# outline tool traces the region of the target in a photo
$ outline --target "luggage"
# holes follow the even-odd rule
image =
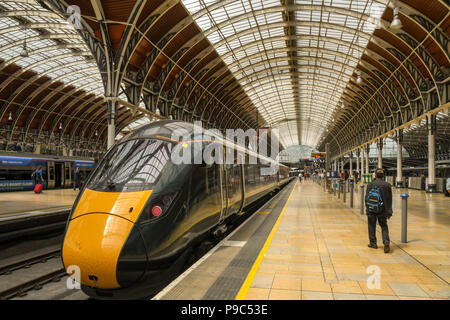
[[[36,194],[40,194],[41,193],[43,189],[43,185],[41,184],[37,184],[35,187],[34,191]]]

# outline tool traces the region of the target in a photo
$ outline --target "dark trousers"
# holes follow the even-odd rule
[[[388,226],[387,223],[387,217],[383,215],[368,215],[368,227],[369,239],[371,244],[375,244],[377,243],[376,234],[376,227],[377,219],[382,231],[382,236],[383,244],[388,244],[390,243]]]

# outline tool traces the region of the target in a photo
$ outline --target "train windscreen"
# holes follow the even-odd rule
[[[117,145],[106,156],[101,162],[87,183],[87,188],[98,191],[107,192],[132,192],[150,190],[158,180],[165,165],[169,162],[171,154],[172,144],[164,141],[151,139],[137,139],[127,141]]]

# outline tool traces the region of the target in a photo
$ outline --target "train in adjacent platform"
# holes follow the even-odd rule
[[[180,273],[199,245],[213,234],[223,234],[232,221],[238,217],[253,203],[262,197],[274,192],[290,181],[289,168],[281,165],[269,174],[261,175],[261,168],[269,168],[275,161],[243,148],[246,157],[254,155],[259,159],[257,164],[235,162],[231,164],[208,164],[203,161],[199,164],[175,164],[170,158],[177,145],[185,147],[196,145],[202,151],[217,144],[219,140],[209,140],[196,137],[193,124],[168,120],[150,124],[131,132],[110,149],[90,176],[75,202],[67,224],[62,247],[62,261],[69,274],[77,270],[82,290],[91,297],[102,299],[137,299],[150,297],[159,291]],[[191,139],[180,141],[172,139],[172,132],[180,128],[189,133]]]
[[[81,159],[70,157],[58,157],[39,155],[0,153],[0,192],[27,191],[34,189],[34,182],[32,178],[32,174],[38,167],[42,168],[45,189],[49,189],[68,188],[72,186],[72,180],[74,169],[79,168],[84,178],[88,177],[95,167],[95,160]]]

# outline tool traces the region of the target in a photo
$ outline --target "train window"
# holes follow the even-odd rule
[[[214,213],[218,213],[221,209],[220,168],[217,164],[207,167],[201,166],[197,166],[193,169],[191,179],[190,202],[190,215],[197,217],[193,220],[202,219]]]
[[[170,159],[172,144],[164,141],[151,139],[137,139],[135,140],[130,140],[115,146],[113,150],[109,152],[92,175],[87,183],[87,187],[92,190],[108,192],[126,192],[150,190],[157,181],[160,176],[162,171]]]
[[[54,167],[50,167],[49,170],[49,180],[54,180]]]

